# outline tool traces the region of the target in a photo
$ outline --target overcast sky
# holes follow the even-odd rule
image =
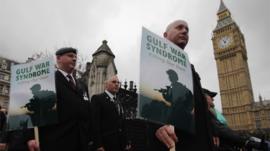
[[[216,14],[220,4],[220,0],[115,0],[46,0],[42,1],[38,0],[0,0],[0,56],[23,62],[30,56],[36,52],[47,51],[54,53],[57,48],[71,46],[77,48],[83,56],[90,61],[92,58],[92,53],[101,45],[102,40],[106,39],[110,48],[116,56],[115,61],[118,71],[121,80],[133,80],[138,83],[140,42],[141,34],[141,27],[144,26],[157,34],[162,36],[164,30],[168,23],[176,19],[185,19],[189,23],[190,29],[190,41],[185,50],[189,55],[190,60],[194,64],[196,69],[200,74],[203,86],[219,92],[219,87],[217,75],[216,64],[214,59],[212,41],[211,42],[212,31],[215,27],[217,23],[217,18]],[[258,100],[258,95],[261,94],[263,98],[270,99],[270,76],[269,63],[270,51],[267,44],[270,44],[270,15],[270,0],[224,0],[224,3],[231,12],[234,20],[239,26],[245,37],[246,41],[248,56],[248,61],[254,94],[255,100]],[[217,107],[220,111],[220,96],[215,98]]]

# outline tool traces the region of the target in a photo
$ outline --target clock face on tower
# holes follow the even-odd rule
[[[220,38],[218,42],[219,49],[220,48],[222,48],[223,49],[229,46],[232,42],[232,38],[229,36],[224,36]]]

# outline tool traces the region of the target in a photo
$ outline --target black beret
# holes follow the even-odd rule
[[[217,95],[217,92],[213,92],[208,90],[208,89],[203,88],[203,93],[208,95],[213,98],[214,97]]]
[[[62,55],[66,53],[72,52],[76,54],[77,54],[77,50],[75,48],[69,47],[64,47],[66,48],[61,48],[57,50],[55,54],[58,55]]]

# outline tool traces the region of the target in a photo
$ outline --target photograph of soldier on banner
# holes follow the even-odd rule
[[[140,87],[138,111],[139,117],[158,123],[171,124],[182,130],[194,133],[194,114],[193,91],[191,68],[187,54],[177,46],[165,39],[158,36],[144,28],[143,29],[141,48],[140,82],[139,85]]]
[[[11,130],[30,128],[37,126],[43,126],[55,123],[57,122],[56,101],[55,82],[54,73],[55,69],[54,65],[54,61],[52,57],[44,59],[33,61],[29,63],[14,65],[11,68],[11,86],[9,107],[8,118],[8,129]]]

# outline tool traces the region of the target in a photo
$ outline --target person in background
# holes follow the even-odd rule
[[[28,140],[25,134],[27,133],[31,133],[32,129],[23,128],[22,130],[6,131],[2,133],[1,138],[0,147],[0,151],[4,150],[7,151],[29,151],[28,149],[27,142]]]
[[[130,146],[126,145],[126,141],[124,119],[124,114],[122,105],[117,96],[117,92],[119,91],[120,84],[117,76],[115,75],[108,78],[105,82],[105,92],[97,95],[93,95],[91,99],[92,106],[92,110],[93,138],[95,148],[99,151],[118,151],[129,150]]]
[[[4,132],[4,128],[6,124],[6,113],[4,112],[6,112],[4,108],[2,108],[1,104],[0,106],[0,134],[3,130]]]
[[[6,147],[6,140],[5,142],[6,134],[5,130],[6,120],[6,115],[4,110],[0,104],[0,151],[5,149]]]
[[[268,145],[263,142],[257,142],[252,139],[254,137],[249,136],[245,136],[241,135],[235,131],[234,131],[228,127],[227,122],[225,118],[220,112],[215,109],[214,101],[214,97],[217,95],[217,92],[213,92],[207,89],[203,88],[203,91],[207,100],[209,112],[210,113],[214,131],[213,140],[213,141],[217,148],[217,150],[222,151],[229,150],[233,147],[231,146],[236,146],[240,148],[247,148],[251,149],[252,148],[262,150],[264,150],[265,146],[267,146]]]
[[[214,115],[215,115],[215,116],[219,122],[227,126],[227,121],[223,115],[215,108],[214,99],[214,98],[217,94],[217,92],[214,92],[207,89],[203,88],[203,92],[205,95],[207,102],[209,111]]]
[[[6,120],[6,116],[7,114],[6,109],[1,108],[0,112],[1,112],[5,113],[3,114],[5,121],[3,121],[4,123],[3,128],[1,132],[0,139],[0,151],[4,150],[7,151],[28,151],[27,143],[27,139],[25,136],[25,135],[27,132],[31,132],[31,129],[27,129],[27,122],[21,122],[20,125],[23,129],[20,130],[8,131],[6,124],[7,126]]]
[[[218,111],[213,107],[215,107],[214,102],[213,104],[214,98],[217,94],[218,93],[210,91],[207,89],[203,88],[203,92],[207,101],[208,107],[209,112],[212,117],[212,120],[214,120],[213,127],[214,131],[213,136],[213,142],[216,147],[219,147],[220,143],[220,140],[216,131],[214,130],[217,128],[214,128],[215,120],[218,120],[216,115],[216,111]],[[225,119],[224,116],[223,118]]]

